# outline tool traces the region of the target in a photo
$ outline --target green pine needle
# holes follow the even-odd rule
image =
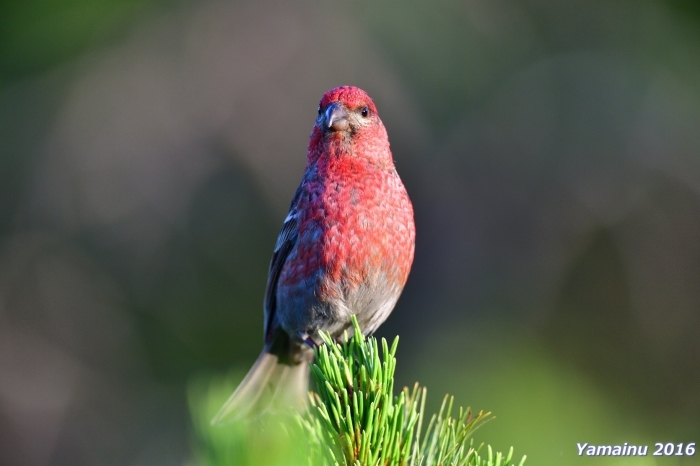
[[[460,408],[456,417],[452,417],[454,398],[446,395],[438,415],[433,415],[423,433],[426,389],[416,384],[411,391],[405,387],[397,397],[393,395],[394,374],[396,365],[397,336],[390,347],[385,339],[381,339],[381,352],[376,338],[363,335],[353,315],[354,334],[350,339],[346,333],[342,343],[335,343],[327,333],[320,334],[325,344],[317,348],[312,371],[319,393],[310,393],[310,409],[299,417],[300,426],[310,434],[312,449],[316,450],[309,458],[324,458],[324,463],[339,466],[373,466],[377,465],[396,466],[512,466],[513,448],[505,456],[499,452],[494,455],[491,447],[487,445],[487,457],[482,459],[479,453],[483,445],[475,447],[470,434],[489,417],[490,413],[479,412],[475,417],[470,409]],[[517,465],[522,466],[525,460],[524,456]]]
[[[216,466],[235,466],[284,464],[290,466],[523,466],[525,456],[517,463],[512,462],[513,448],[504,455],[483,444],[476,446],[471,435],[491,414],[482,412],[474,415],[470,409],[459,408],[453,418],[454,397],[446,396],[438,413],[428,420],[425,415],[426,389],[416,384],[412,389],[404,388],[396,397],[393,390],[398,338],[389,346],[386,340],[363,336],[353,316],[353,337],[344,336],[343,343],[336,343],[326,334],[321,334],[325,344],[317,348],[311,370],[318,391],[309,394],[309,408],[303,415],[291,410],[270,412],[248,421],[213,427],[209,421],[235,386],[235,380],[216,382],[193,381],[189,391],[196,436],[192,464]]]

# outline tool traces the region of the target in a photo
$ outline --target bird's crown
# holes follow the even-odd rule
[[[347,108],[352,109],[366,106],[374,114],[376,114],[376,108],[374,103],[367,93],[363,90],[357,87],[351,86],[340,86],[326,92],[323,96],[320,102],[320,105],[323,109],[333,102],[339,102],[345,105]]]

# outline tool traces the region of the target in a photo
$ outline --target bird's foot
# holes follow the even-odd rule
[[[314,348],[318,347],[318,345],[307,333],[303,332],[299,332],[298,335],[299,338],[310,347]]]

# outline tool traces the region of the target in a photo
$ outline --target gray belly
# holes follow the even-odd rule
[[[402,290],[400,286],[389,283],[384,274],[379,272],[351,288],[342,279],[339,284],[324,283],[320,273],[291,289],[284,290],[285,299],[278,299],[278,318],[283,329],[292,336],[307,335],[320,344],[319,329],[329,333],[335,338],[340,338],[347,329],[351,333],[352,327],[350,318],[354,313],[364,334],[373,333],[386,319],[393,309]],[[319,290],[326,290],[322,294]]]

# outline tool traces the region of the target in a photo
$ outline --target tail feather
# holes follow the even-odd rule
[[[258,415],[274,407],[285,407],[292,406],[299,410],[304,408],[308,389],[309,364],[305,361],[295,365],[283,364],[277,356],[264,350],[237,389],[225,403],[212,420],[212,424],[221,424]]]

